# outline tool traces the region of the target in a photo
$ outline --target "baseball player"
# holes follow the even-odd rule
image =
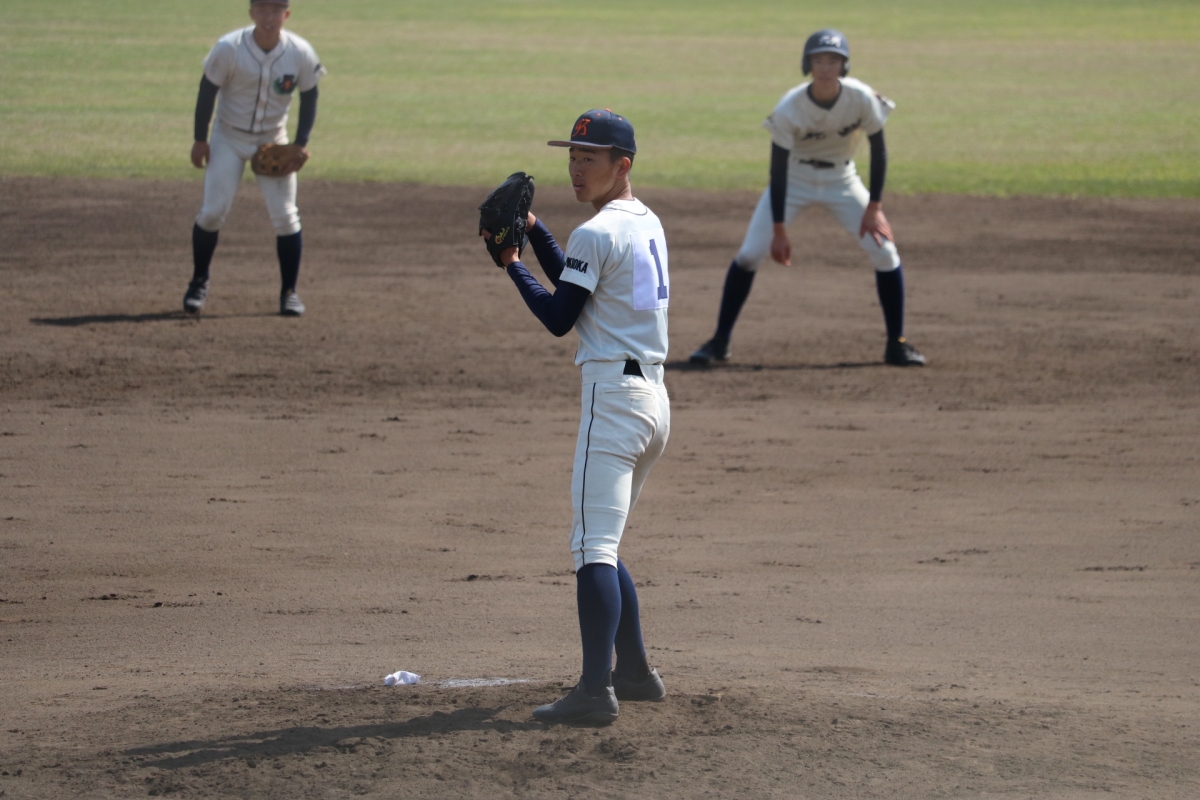
[[[690,362],[705,365],[729,359],[731,330],[748,295],[760,262],[769,253],[774,261],[790,267],[791,249],[786,227],[801,210],[813,205],[826,207],[849,233],[855,236],[875,269],[876,283],[887,332],[885,363],[898,366],[923,366],[927,361],[904,337],[904,283],[901,262],[881,202],[887,163],[883,127],[895,104],[858,80],[848,78],[850,49],[844,35],[828,28],[812,34],[805,43],[801,71],[813,79],[788,91],[762,125],[772,136],[770,184],[755,209],[740,249],[729,268],[724,286],[715,335],[690,356]],[[865,133],[871,152],[870,189],[864,188],[852,159]]]
[[[670,423],[669,399],[663,381],[667,345],[667,312],[670,286],[665,236],[658,218],[632,194],[629,176],[636,150],[633,125],[611,110],[591,110],[578,117],[569,140],[550,141],[548,145],[569,148],[569,174],[577,201],[590,203],[598,213],[573,231],[564,253],[544,224],[531,213],[527,217],[529,242],[555,290],[551,295],[525,268],[515,247],[503,250],[499,257],[531,311],[557,337],[575,328],[579,338],[575,361],[582,375],[582,412],[572,478],[573,521],[570,542],[577,578],[577,602],[583,653],[582,679],[569,694],[532,712],[536,720],[609,724],[618,716],[618,700],[659,700],[666,694],[660,675],[646,663],[635,585],[618,553],[625,524],[650,470],[666,445]]]
[[[293,94],[300,92],[299,124],[292,158],[281,176],[256,175],[275,231],[281,276],[280,314],[299,317],[306,309],[295,291],[302,253],[301,223],[296,203],[297,173],[309,156],[305,149],[316,118],[319,80],[326,72],[309,42],[282,28],[291,15],[288,0],[250,0],[249,14],[254,24],[227,34],[218,41],[205,60],[195,112],[195,138],[190,157],[196,168],[205,168],[204,199],[193,229],[194,274],[184,297],[184,311],[198,314],[206,300],[211,262],[221,228],[232,205],[247,162],[263,144],[287,144],[288,112]],[[207,130],[216,104],[217,120],[210,143]]]

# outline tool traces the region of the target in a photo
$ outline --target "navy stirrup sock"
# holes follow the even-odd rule
[[[194,266],[192,282],[202,284],[209,280],[210,265],[218,242],[219,232],[207,232],[194,223],[192,235]]]
[[[282,290],[286,292],[295,290],[297,282],[302,252],[302,232],[296,232],[295,234],[277,237],[277,253],[279,258]]]
[[[577,584],[577,603],[583,653],[583,681],[585,690],[589,695],[598,696],[609,683],[614,642],[622,615],[622,598],[617,569],[605,564],[588,564],[576,572]]]
[[[898,266],[895,270],[887,272],[876,272],[877,291],[884,316],[889,341],[895,341],[903,337],[904,309],[905,293],[902,266]]]
[[[638,683],[649,676],[650,670],[646,657],[640,624],[638,599],[634,582],[622,561],[618,560],[617,574],[620,590],[621,606],[620,619],[615,638],[615,646],[617,658],[615,671],[624,678]]]
[[[735,260],[731,264],[727,273],[723,291],[716,332],[716,336],[728,341],[732,330],[744,303],[750,291],[756,273],[741,268]]]

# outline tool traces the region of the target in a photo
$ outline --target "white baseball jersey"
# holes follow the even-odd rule
[[[658,218],[640,200],[613,200],[572,233],[565,251],[566,264],[560,279],[580,286],[592,292],[575,325],[580,340],[575,362],[578,366],[592,361],[611,362],[633,360],[646,364],[660,364],[665,361],[668,349],[667,318],[670,285],[665,234]]]
[[[281,31],[281,41],[267,54],[255,42],[253,25],[228,33],[219,40],[204,61],[204,75],[219,87],[217,121],[237,130],[249,133],[267,133],[287,127],[289,103],[295,91],[305,92],[315,87],[326,72],[311,45],[304,39],[285,30]]]
[[[849,77],[841,78],[842,90],[833,107],[825,110],[808,96],[808,82],[793,88],[784,95],[762,126],[771,133],[773,142],[782,148],[791,151],[792,157],[840,163],[853,158],[864,134],[870,136],[882,130],[888,116],[895,107],[894,102],[876,93],[865,83]]]

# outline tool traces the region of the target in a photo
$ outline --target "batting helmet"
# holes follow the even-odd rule
[[[828,52],[838,54],[844,57],[845,61],[841,73],[842,77],[848,74],[850,65],[850,54],[848,42],[843,34],[833,29],[822,29],[809,36],[805,44],[801,63],[802,71],[805,76],[809,75],[811,71],[811,55]]]

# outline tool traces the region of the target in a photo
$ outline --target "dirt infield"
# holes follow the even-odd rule
[[[741,320],[728,367],[692,371],[685,356],[710,334],[724,272],[756,198],[751,194],[639,191],[667,226],[672,267],[672,439],[632,519],[622,551],[640,587],[647,642],[671,693],[663,704],[624,704],[617,724],[603,730],[535,725],[528,712],[579,675],[574,583],[565,543],[578,394],[573,335],[557,341],[540,328],[473,238],[478,189],[302,182],[306,252],[300,290],[310,312],[300,320],[279,318],[272,235],[256,189],[244,189],[218,249],[208,307],[198,320],[177,311],[190,270],[189,231],[200,184],[0,179],[0,798],[690,797],[871,798],[1196,798],[1200,782],[1200,202],[894,197],[887,202],[909,278],[909,337],[931,360],[926,370],[884,368],[882,325],[869,266],[829,218],[814,213],[795,228],[795,268],[764,267]],[[585,214],[563,192],[541,189],[534,207],[562,238]],[[381,677],[402,668],[425,677],[418,687],[383,688]]]

